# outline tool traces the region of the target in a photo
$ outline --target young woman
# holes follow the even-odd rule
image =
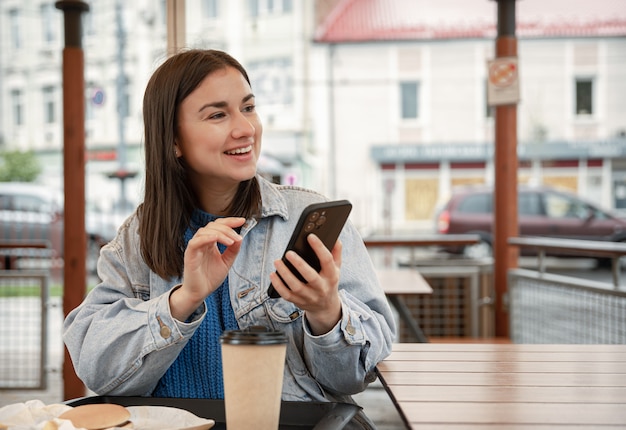
[[[302,210],[309,204],[326,200],[323,195],[302,188],[272,184],[255,173],[261,148],[262,128],[247,72],[237,61],[224,52],[212,50],[189,50],[170,57],[155,72],[148,83],[144,98],[145,146],[145,197],[135,213],[120,227],[117,237],[102,249],[97,267],[101,281],[77,308],[67,316],[64,326],[64,339],[79,377],[97,394],[178,397],[223,398],[222,368],[219,336],[226,330],[262,325],[286,332],[288,340],[283,390],[283,400],[310,401],[351,401],[350,395],[364,390],[375,378],[374,367],[390,353],[395,333],[394,320],[360,235],[348,222],[331,252],[312,234],[308,240],[322,264],[319,273],[293,252],[287,258],[307,282],[301,282],[280,259]],[[274,300],[266,294],[270,281],[282,297]],[[366,418],[358,416],[364,429],[368,426]]]

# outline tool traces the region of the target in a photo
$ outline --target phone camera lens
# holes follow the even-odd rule
[[[312,222],[308,222],[305,226],[305,232],[310,232],[315,229],[316,224]]]
[[[320,216],[318,220],[316,221],[316,225],[319,226],[323,225],[326,221],[328,219],[324,216]]]
[[[310,222],[314,222],[320,217],[320,213],[316,211],[316,212],[311,213],[310,217],[309,215],[309,220]]]

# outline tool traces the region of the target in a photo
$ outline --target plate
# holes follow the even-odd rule
[[[186,410],[174,407],[160,406],[131,406],[126,408],[130,413],[130,419],[135,429],[140,430],[144,429],[149,430],[162,430],[175,428],[181,430],[206,430],[212,428],[215,424],[215,420],[201,418]]]

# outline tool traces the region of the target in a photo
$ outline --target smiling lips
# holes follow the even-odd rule
[[[235,149],[230,151],[226,151],[225,154],[230,155],[240,155],[248,153],[251,151],[252,151],[253,145],[248,145],[248,146],[240,148]]]

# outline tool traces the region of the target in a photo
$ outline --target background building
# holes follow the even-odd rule
[[[186,4],[187,46],[227,50],[235,56],[248,68],[264,122],[264,147],[259,169],[276,180],[304,184],[316,188],[323,188],[313,173],[319,164],[312,148],[307,79],[309,51],[313,26],[313,2],[271,1],[225,1],[188,0]],[[121,189],[118,179],[113,177],[120,170],[138,172],[138,176],[126,180],[126,198],[133,205],[141,199],[142,135],[142,105],[143,91],[151,73],[166,57],[166,0],[151,1],[88,0],[90,11],[83,16],[83,47],[85,54],[86,106],[87,199],[109,208],[119,205]],[[46,167],[41,180],[62,187],[62,83],[63,15],[54,6],[54,1],[26,0],[0,0],[0,146],[4,149],[34,149]]]
[[[262,169],[279,181],[312,187],[332,197],[349,199],[355,204],[352,219],[363,232],[430,229],[435,209],[457,184],[493,181],[493,114],[486,101],[487,61],[494,57],[496,30],[496,1],[480,0],[186,0],[186,46],[223,49],[237,57],[249,71],[264,126]],[[607,208],[626,209],[626,11],[621,0],[525,0],[516,2],[521,101],[518,107],[519,182],[541,182],[567,187]],[[84,21],[84,37],[87,116],[87,199],[109,208],[119,204],[121,186],[113,174],[121,169],[140,173],[126,182],[125,197],[134,205],[141,199],[142,134],[141,102],[145,85],[152,71],[166,58],[166,1],[92,0]],[[35,149],[46,168],[41,180],[62,186],[62,115],[61,96],[62,13],[54,8],[54,1],[28,0],[0,0],[0,145],[4,148]]]
[[[326,60],[331,78],[334,117],[332,134],[335,145],[337,194],[350,197],[368,217],[363,223],[378,230],[394,231],[431,226],[435,208],[458,184],[493,182],[494,117],[486,101],[487,61],[495,57],[496,1],[410,0],[404,1],[342,1],[317,30],[316,41],[327,46]],[[626,163],[626,9],[621,1],[549,0],[525,0],[516,2],[521,101],[518,106],[519,182],[541,182],[566,187],[608,208],[624,208]]]

